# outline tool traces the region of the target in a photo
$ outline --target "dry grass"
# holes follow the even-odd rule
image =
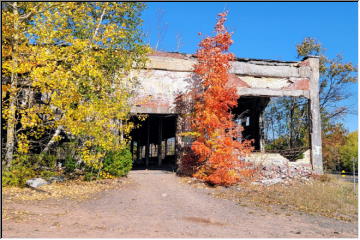
[[[67,181],[59,183],[55,183],[48,185],[44,185],[38,188],[43,191],[40,192],[29,188],[9,187],[2,188],[3,198],[6,201],[23,200],[21,201],[32,200],[42,200],[52,198],[58,199],[59,198],[67,198],[75,200],[82,200],[90,198],[94,194],[108,189],[112,189],[121,186],[126,180],[112,179],[106,179],[102,180],[87,182],[79,180],[75,180]]]
[[[241,190],[228,189],[225,191],[216,192],[215,196],[225,198],[230,198],[239,202],[240,205],[254,205],[260,207],[264,207],[269,209],[270,206],[279,206],[280,209],[294,210],[333,218],[348,221],[357,221],[358,207],[358,198],[354,191],[353,184],[333,177],[326,177],[321,179],[312,180],[305,183],[293,182],[289,185],[284,185],[280,184],[269,186],[264,186],[248,184],[242,184],[237,187]]]

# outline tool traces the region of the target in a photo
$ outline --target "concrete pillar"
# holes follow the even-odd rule
[[[320,111],[319,94],[319,57],[309,57],[307,60],[311,69],[310,80],[309,92],[310,97],[309,101],[310,113],[310,119],[311,127],[310,131],[311,151],[311,157],[312,165],[313,169],[316,174],[323,174],[323,163],[322,154],[321,121]]]
[[[263,112],[262,110],[259,114],[259,139],[260,151],[261,153],[265,153],[265,147],[264,130],[264,123],[263,116]]]
[[[149,143],[150,139],[150,120],[148,117],[146,125],[146,138],[145,159],[145,164],[147,168],[149,165],[149,153],[150,141]]]
[[[158,165],[161,166],[162,162],[162,119],[160,116],[158,124]]]
[[[260,104],[259,111],[260,109],[259,116],[259,140],[260,152],[265,153],[265,139],[264,128],[265,130],[264,121],[264,112],[266,107],[270,101],[270,98],[265,98],[260,98],[259,106]]]
[[[139,141],[137,141],[137,147],[136,158],[136,162],[139,162],[140,158],[140,152],[141,146]]]
[[[176,116],[174,123],[176,131],[175,132],[175,140],[174,144],[175,144],[174,154],[177,171],[180,172],[182,171],[182,167],[181,158],[182,158],[181,154],[184,154],[184,141],[183,143],[182,138],[180,135],[183,131],[184,119],[181,114],[180,114]]]

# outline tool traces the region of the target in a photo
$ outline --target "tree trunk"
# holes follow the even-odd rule
[[[56,129],[54,134],[51,139],[43,150],[42,153],[47,153],[50,148],[56,141],[57,135],[58,137],[63,129],[63,126],[58,126],[57,129]]]
[[[6,151],[5,159],[6,161],[6,166],[8,167],[10,166],[13,159],[13,155],[15,143],[15,135],[16,115],[15,117],[16,111],[16,92],[11,91],[10,93],[9,106],[9,112],[7,122],[7,126]],[[13,73],[12,72],[11,79],[11,89],[15,89],[15,87],[17,84],[17,74]]]
[[[12,162],[15,144],[15,133],[16,119],[17,97],[17,93],[16,89],[18,84],[18,76],[15,71],[18,67],[17,59],[16,53],[17,55],[18,34],[18,30],[19,26],[18,23],[19,19],[18,18],[18,14],[17,3],[15,2],[13,3],[14,25],[14,32],[13,49],[12,53],[13,67],[13,71],[11,75],[11,82],[9,102],[9,112],[7,122],[7,127],[6,152],[5,156],[6,166],[10,167]]]
[[[120,131],[119,129],[120,141],[120,145],[124,140],[124,136],[123,125],[123,121],[121,120],[117,120],[119,121]]]

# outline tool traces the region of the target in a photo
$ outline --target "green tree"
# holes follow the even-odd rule
[[[25,154],[31,152],[47,152],[53,143],[61,139],[61,131],[80,140],[78,147],[82,160],[88,165],[96,169],[102,169],[102,161],[107,152],[126,148],[128,141],[126,137],[133,126],[128,120],[130,107],[128,100],[137,82],[128,75],[131,70],[142,67],[146,60],[147,47],[141,41],[142,34],[139,29],[141,22],[140,14],[144,7],[144,3],[130,2],[6,2],[2,7],[3,37],[2,43],[3,85],[3,117],[6,122],[6,152],[5,159],[6,165],[10,166],[13,160],[13,154]]]
[[[339,124],[334,124],[328,127],[322,131],[323,151],[323,155],[324,171],[340,171],[341,167],[342,157],[341,148],[345,145],[347,132],[343,125],[338,123]]]
[[[357,68],[352,63],[343,61],[343,57],[339,55],[332,59],[328,58],[325,54],[326,51],[318,41],[312,38],[305,38],[303,42],[297,45],[298,58],[312,55],[316,55],[320,57],[320,90],[319,94],[320,98],[320,109],[323,125],[330,124],[342,117],[349,112],[349,107],[340,102],[351,97],[347,90],[348,86],[357,82],[357,76],[353,73],[357,72]]]
[[[342,169],[346,170],[347,171],[352,172],[355,170],[357,173],[358,169],[358,131],[354,131],[354,132],[349,133],[346,137],[344,145],[340,147],[341,159],[341,163]]]

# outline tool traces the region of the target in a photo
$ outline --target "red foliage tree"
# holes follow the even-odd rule
[[[194,107],[194,114],[192,124],[192,128],[195,133],[196,138],[191,147],[197,157],[198,163],[198,167],[194,176],[205,181],[213,184],[226,185],[230,185],[239,181],[243,176],[248,175],[252,172],[242,158],[252,150],[251,141],[246,140],[240,141],[236,140],[241,136],[242,127],[235,124],[231,109],[237,106],[238,95],[235,87],[228,86],[229,73],[230,65],[229,61],[234,60],[234,55],[228,52],[229,48],[232,43],[231,35],[223,25],[226,20],[227,12],[218,14],[218,20],[215,26],[216,35],[213,37],[207,37],[200,42],[196,55],[198,59],[198,63],[194,65],[194,70],[195,76],[199,78],[201,82],[201,88],[197,95]]]

